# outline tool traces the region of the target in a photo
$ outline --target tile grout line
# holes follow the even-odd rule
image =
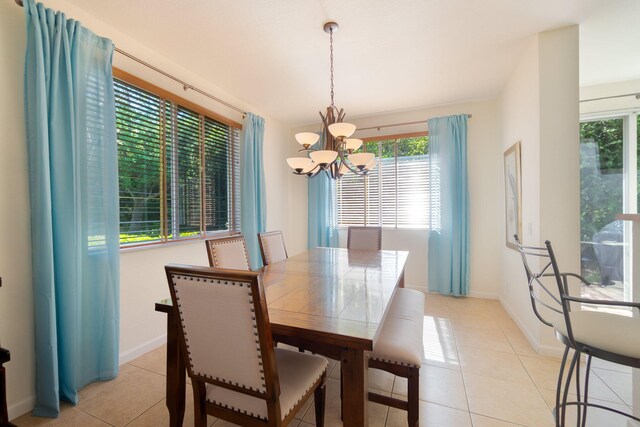
[[[597,374],[597,371],[594,371],[592,367],[591,371],[591,375],[596,375],[597,378],[619,399],[622,403],[624,405],[628,406],[626,400],[621,397],[604,379]],[[612,402],[610,403],[614,403],[616,402]]]
[[[158,401],[153,404],[148,408],[141,413],[125,424],[125,427],[129,425],[149,411],[159,403],[166,398],[164,397]]]

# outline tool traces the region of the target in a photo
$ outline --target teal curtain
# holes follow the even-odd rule
[[[469,206],[467,164],[467,115],[457,115],[446,117],[430,119],[428,123],[430,145],[429,150],[431,194],[430,198],[430,226],[428,246],[428,275],[429,289],[436,292],[458,296],[467,295],[469,291]]]
[[[26,16],[27,44],[25,60],[25,113],[30,183],[32,259],[35,315],[36,397],[34,415],[54,417],[59,414],[59,400],[78,403],[78,389],[91,382],[114,378],[118,373],[119,309],[119,216],[117,152],[112,64],[113,45],[111,41],[97,36],[77,22],[30,0],[26,0],[24,6]]]
[[[337,222],[335,191],[335,181],[331,180],[323,171],[318,176],[308,179],[308,249],[319,247],[338,247]]]
[[[241,230],[246,240],[252,268],[257,270],[262,264],[257,234],[266,230],[266,196],[263,161],[264,119],[251,113],[247,113],[243,126],[243,140],[241,162]]]
[[[337,231],[337,207],[335,181],[331,180],[324,171],[316,176],[308,179],[308,248],[311,249],[318,247],[339,247],[339,237]],[[319,141],[312,148],[319,149],[324,146],[325,134],[321,132]]]

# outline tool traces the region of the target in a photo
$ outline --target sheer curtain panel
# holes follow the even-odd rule
[[[119,310],[119,239],[117,154],[112,63],[113,45],[111,41],[97,36],[77,22],[29,0],[23,5],[26,16],[27,44],[25,60],[25,117],[29,160],[33,280],[35,312],[36,398],[34,415],[54,417],[60,413],[60,399],[74,404],[78,402],[78,390],[91,382],[116,377],[118,370]]]
[[[447,117],[435,118],[428,121],[430,147],[429,149],[430,173],[430,220],[428,250],[428,276],[429,290],[459,296],[468,294],[469,274],[469,205],[467,163],[467,115],[456,115]]]
[[[246,240],[252,268],[256,269],[262,266],[261,257],[257,234],[266,231],[266,196],[263,161],[264,119],[248,112],[243,125],[243,140],[241,158],[241,221],[241,230]]]
[[[323,171],[318,176],[308,179],[308,248],[311,249],[318,247],[338,247],[337,220],[337,208],[336,185]],[[317,145],[322,147],[324,143],[322,135]]]

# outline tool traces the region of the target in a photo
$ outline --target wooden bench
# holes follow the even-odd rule
[[[408,426],[413,427],[418,426],[419,412],[419,372],[423,356],[423,324],[425,300],[425,295],[421,292],[409,289],[399,288],[396,292],[386,317],[381,333],[369,358],[369,368],[379,369],[407,379],[408,383],[407,401],[378,394],[370,391],[368,397],[370,401],[408,411]]]

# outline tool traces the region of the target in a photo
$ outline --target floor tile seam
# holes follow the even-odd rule
[[[156,371],[151,370],[147,368],[135,365],[130,365],[132,366],[145,371],[148,372],[158,375],[164,378],[166,378],[166,372],[164,373],[159,373]]]
[[[438,368],[445,369],[451,371],[457,372],[461,372],[461,367],[457,368],[453,367],[442,366],[438,365],[433,365],[425,362],[420,366],[427,366],[430,368]]]
[[[471,409],[471,405],[469,399],[469,395],[467,391],[467,385],[464,376],[464,374],[461,368],[461,375],[463,387],[464,394],[465,396],[465,401],[467,406],[467,410],[470,414]],[[473,421],[472,421],[470,416],[469,416],[471,424],[473,425]]]
[[[386,405],[382,405],[386,407],[385,415],[384,420],[383,426],[386,427],[387,427],[388,420],[390,411],[390,407]]]
[[[613,372],[621,374],[632,375],[632,372],[623,371],[615,369],[607,368],[598,366],[594,366],[592,362],[591,369],[604,370],[609,372]],[[620,366],[624,366],[626,365],[622,365]]]
[[[82,409],[77,407],[74,407],[86,415],[90,416],[90,417],[99,421],[109,426],[114,427],[116,426],[105,420],[101,419],[101,418]]]
[[[542,394],[541,390],[550,390],[538,386],[531,375],[531,374],[522,361],[520,355],[518,355],[518,359],[525,370],[538,395],[541,399],[550,412],[553,419],[555,420],[554,409],[555,411],[555,405],[552,409],[549,405]],[[554,393],[557,392],[557,388],[552,390]],[[557,384],[557,377],[556,382]],[[528,356],[523,356],[526,357]],[[558,373],[559,375],[559,370]]]
[[[594,397],[590,394],[589,398],[608,403],[620,405],[626,405],[626,403],[616,395],[615,395],[620,401],[618,402],[605,399],[598,397]],[[556,392],[555,388],[553,389],[536,385],[536,387],[539,391],[543,390],[544,391],[551,391]],[[575,393],[571,391],[568,394],[575,395]],[[571,389],[574,390],[574,388]]]
[[[125,427],[131,424],[137,419],[141,417],[150,410],[163,400],[165,399],[165,396],[164,396],[154,403],[148,408],[138,415],[132,419],[132,420],[125,424]],[[187,409],[186,406],[185,404],[185,409]]]
[[[484,414],[476,413],[478,412],[469,411],[471,415],[476,415],[484,417],[507,423],[513,424],[517,426],[523,427],[527,427],[526,425],[522,424],[512,421],[507,420],[493,416],[489,416]],[[473,417],[471,417],[472,423],[473,426]]]
[[[538,387],[531,374],[522,360],[521,355],[516,354],[517,357],[520,364],[526,373],[531,382],[540,396],[542,397]],[[528,356],[523,356],[526,357]],[[544,402],[544,397],[543,400]],[[546,405],[546,400],[545,403]]]
[[[425,399],[421,397],[420,396],[419,401],[426,403],[432,404],[460,411],[464,411],[469,412],[468,401],[467,402],[467,409],[464,409],[446,404],[441,402],[436,402],[429,400]],[[403,394],[399,393],[392,393],[391,397],[402,398],[407,398],[407,396]],[[466,397],[466,391],[465,393],[465,399]]]
[[[477,350],[485,350],[499,353],[518,357],[520,356],[513,348],[511,349],[515,352],[509,352],[496,349],[491,349],[465,344],[458,344],[458,348],[457,349],[459,353],[460,351],[460,346],[464,348],[469,348]],[[524,355],[522,356],[526,356],[528,355]]]
[[[466,407],[467,405],[467,411],[470,412],[471,408],[469,397],[467,390],[467,385],[465,379],[464,372],[463,372],[461,359],[459,345],[456,340],[456,356],[459,363],[460,368],[459,372],[462,380],[463,389],[465,397]],[[470,416],[469,414],[470,421],[472,424],[472,421]]]
[[[605,380],[597,374],[597,371],[593,371],[593,369],[591,369],[591,374],[594,375],[601,380],[610,391],[625,405],[629,405],[628,404],[625,399],[616,392]],[[599,400],[603,400],[605,399],[601,399]],[[614,403],[616,402],[612,402],[610,403]]]
[[[466,374],[465,375],[463,371],[463,380],[465,384],[465,393],[466,391],[466,383],[467,379],[465,379],[466,376],[471,375],[490,379],[491,380],[500,381],[504,382],[511,383],[510,381],[504,379],[492,377],[490,376],[476,373],[472,374]],[[542,395],[539,388],[535,383],[531,377],[529,376],[530,381],[529,385],[533,387],[540,398],[544,402],[546,407],[549,409],[547,404]],[[515,383],[513,384],[524,386],[524,384],[520,383],[521,384]],[[548,388],[543,390],[549,390]],[[477,415],[482,415],[481,413]],[[526,372],[526,367],[525,370]]]

